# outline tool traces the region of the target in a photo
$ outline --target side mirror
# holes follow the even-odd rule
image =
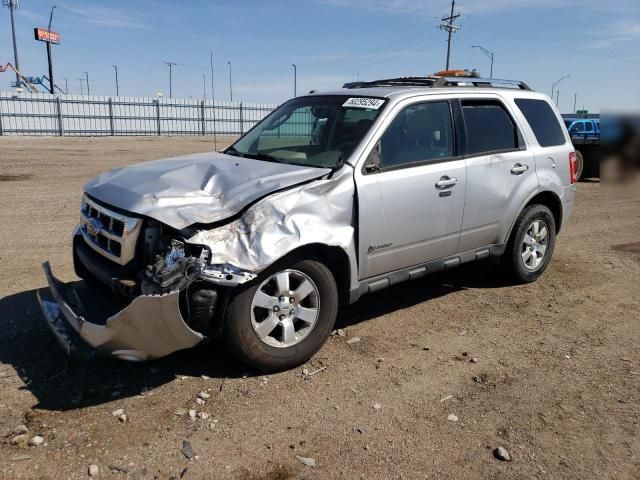
[[[367,158],[365,164],[365,171],[368,173],[373,173],[381,171],[381,145],[379,141],[374,147]]]

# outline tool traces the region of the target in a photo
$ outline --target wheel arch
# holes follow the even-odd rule
[[[289,265],[298,261],[307,259],[321,262],[330,270],[336,282],[339,296],[340,305],[345,305],[349,304],[349,295],[352,269],[348,253],[342,247],[316,243],[299,246],[288,253],[273,264],[272,266]]]
[[[559,233],[561,229],[563,218],[563,211],[562,202],[556,193],[549,191],[544,191],[537,194],[532,198],[528,202],[523,208],[523,210],[531,205],[538,204],[546,206],[553,214],[556,226],[556,233]]]
[[[561,228],[563,219],[563,209],[562,202],[559,196],[552,191],[546,190],[541,192],[536,193],[526,201],[519,210],[517,215],[513,219],[505,240],[504,239],[505,245],[509,240],[513,232],[513,229],[521,213],[528,207],[535,204],[543,205],[550,209],[554,217],[554,220],[556,224],[556,234],[558,234]]]

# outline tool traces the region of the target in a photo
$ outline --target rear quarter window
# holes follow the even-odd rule
[[[515,103],[523,114],[533,131],[540,146],[545,147],[564,145],[566,142],[564,134],[556,116],[549,104],[545,100],[527,99],[515,99]]]

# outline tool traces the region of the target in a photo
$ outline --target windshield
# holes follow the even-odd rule
[[[352,153],[370,128],[385,104],[386,100],[368,97],[326,96],[296,98],[284,104],[273,112],[233,145],[226,150],[226,154],[305,166],[335,168],[341,165]]]

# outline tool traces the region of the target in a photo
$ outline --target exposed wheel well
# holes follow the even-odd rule
[[[351,273],[349,259],[347,254],[341,247],[329,246],[322,244],[308,244],[300,247],[290,252],[277,263],[290,263],[304,259],[308,259],[320,261],[329,268],[335,279],[339,295],[340,305],[347,305],[349,302],[350,278]]]
[[[534,204],[540,204],[545,206],[551,210],[556,224],[556,233],[560,232],[563,218],[561,199],[554,193],[549,191],[545,191],[538,194],[529,201],[525,208]]]

